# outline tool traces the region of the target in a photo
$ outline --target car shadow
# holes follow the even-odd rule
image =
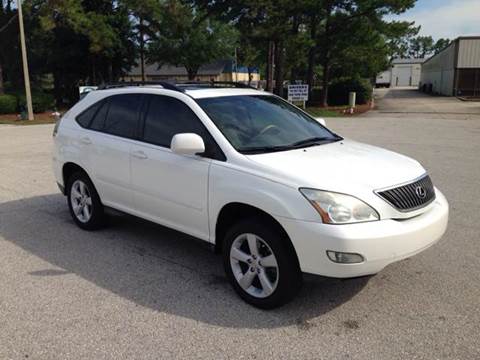
[[[64,197],[58,193],[7,202],[0,204],[0,236],[30,253],[48,262],[51,266],[25,271],[28,276],[43,278],[75,275],[134,303],[158,311],[176,315],[213,325],[238,328],[270,328],[290,325],[307,326],[309,320],[321,316],[347,301],[361,291],[368,281],[368,277],[345,280],[323,278],[309,275],[305,277],[303,289],[295,300],[279,309],[263,311],[252,307],[243,302],[234,292],[227,281],[223,271],[221,257],[214,254],[198,241],[194,241],[188,236],[161,226],[127,215],[114,213],[110,216],[110,226],[102,230],[90,232],[80,230],[71,220]]]

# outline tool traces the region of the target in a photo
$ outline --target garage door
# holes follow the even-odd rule
[[[411,66],[399,66],[397,69],[397,73],[396,86],[411,86]]]

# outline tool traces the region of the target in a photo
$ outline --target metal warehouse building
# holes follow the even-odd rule
[[[420,89],[424,91],[449,96],[480,97],[480,36],[474,37],[459,37],[439,53],[429,59],[423,64],[420,85]]]

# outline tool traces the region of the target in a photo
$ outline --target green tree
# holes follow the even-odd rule
[[[315,45],[318,50],[318,60],[322,68],[322,89],[321,102],[323,106],[328,106],[328,89],[335,64],[342,63],[345,51],[352,46],[358,49],[369,49],[374,50],[377,46],[383,47],[381,37],[385,43],[388,37],[399,37],[413,24],[407,23],[401,23],[402,26],[384,20],[385,15],[393,13],[397,14],[401,13],[412,7],[416,0],[392,0],[388,1],[372,0],[358,0],[354,1],[340,0],[318,0],[321,2],[320,11],[322,19],[318,30],[315,34]]]
[[[18,49],[15,43],[17,37],[16,34],[16,25],[18,29],[17,11],[13,9],[11,1],[4,2],[3,0],[0,3],[0,80],[0,95],[4,93],[5,89],[4,79],[7,73],[11,74],[14,67],[14,61],[13,57]]]
[[[441,38],[437,40],[433,46],[432,50],[434,54],[436,54],[438,53],[448,46],[451,42],[451,40],[447,38]]]
[[[410,41],[408,55],[414,58],[425,58],[433,52],[434,42],[432,36],[419,36],[411,39]]]
[[[134,63],[136,50],[136,46],[128,7],[122,2],[110,0],[59,0],[42,2],[32,8],[32,16],[38,19],[43,39],[42,45],[48,50],[47,59],[47,65],[53,76],[57,101],[71,101],[77,97],[77,86],[83,83],[96,84],[115,81]]]
[[[275,67],[276,92],[280,93],[283,86],[283,79],[286,73],[286,58],[292,59],[291,46],[299,44],[294,42],[300,31],[301,23],[301,9],[305,0],[294,1],[287,0],[196,0],[195,3],[211,15],[219,18],[228,23],[235,25],[242,37],[248,38],[249,43],[254,44],[258,52],[263,55],[268,90],[273,90],[273,71]],[[296,56],[302,56],[301,52]]]
[[[203,11],[192,5],[178,0],[167,0],[161,7],[161,16],[155,26],[155,33],[149,45],[147,57],[150,62],[156,62],[160,65],[167,64],[186,67],[189,80],[194,79],[201,65],[223,58],[233,58],[237,38],[237,34],[233,26],[209,18]]]

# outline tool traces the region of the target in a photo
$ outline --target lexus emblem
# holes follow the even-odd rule
[[[423,199],[426,197],[427,193],[427,192],[424,187],[420,186],[418,186],[415,188],[415,192],[418,198]]]

